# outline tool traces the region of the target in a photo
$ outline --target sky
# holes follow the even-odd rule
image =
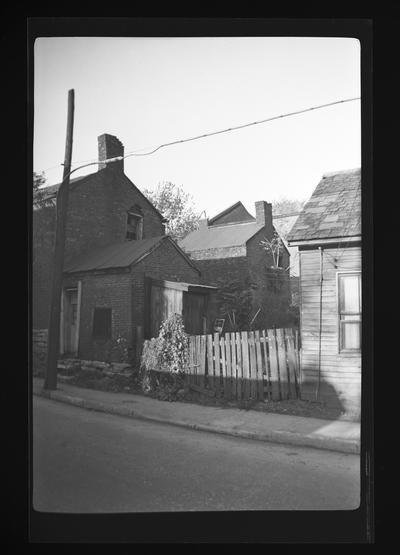
[[[360,96],[360,43],[353,38],[253,37],[152,38],[53,37],[36,39],[34,50],[34,172],[45,171],[48,186],[61,181],[65,147],[68,89],[75,90],[75,110],[72,167],[98,159],[97,137],[104,133],[115,135],[123,142],[126,153],[137,150],[145,152],[162,144],[332,102]],[[191,195],[196,209],[211,217],[240,200],[251,213],[255,214],[254,203],[260,200],[271,202],[284,198],[305,200],[309,198],[324,173],[361,167],[361,101],[357,100],[162,149],[153,155],[129,158],[124,161],[125,173],[139,189],[155,189],[160,182],[170,181],[180,186]],[[90,166],[73,174],[83,175],[97,170],[97,166]]]

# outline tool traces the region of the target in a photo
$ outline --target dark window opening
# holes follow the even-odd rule
[[[127,218],[127,228],[126,239],[131,240],[142,240],[143,224],[143,216],[129,212]]]
[[[353,274],[339,274],[338,279],[339,322],[339,352],[345,351],[358,352],[361,348],[361,273],[355,273]]]
[[[100,339],[111,339],[112,319],[112,312],[111,308],[95,308],[93,318],[93,333],[92,331],[93,338]]]

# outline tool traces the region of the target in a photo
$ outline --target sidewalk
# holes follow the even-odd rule
[[[124,393],[113,393],[81,388],[60,382],[56,391],[43,391],[43,379],[33,378],[33,394],[46,397],[56,401],[72,404],[86,409],[162,423],[166,423],[193,429],[291,445],[304,446],[356,454],[360,452],[360,423],[337,420],[333,421],[239,409],[205,406],[189,403],[161,401],[140,395]]]

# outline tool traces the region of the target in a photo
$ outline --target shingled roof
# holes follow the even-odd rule
[[[243,223],[227,224],[223,226],[212,226],[210,227],[204,226],[190,233],[178,243],[182,248],[188,252],[213,248],[244,246],[248,240],[264,227],[255,221],[247,223]]]
[[[66,262],[64,269],[65,273],[84,272],[98,270],[125,268],[137,263],[154,250],[164,241],[169,241],[180,253],[188,262],[192,266],[197,270],[196,266],[169,236],[159,236],[141,240],[137,240],[121,242],[95,249],[77,256],[71,260]]]
[[[361,235],[361,172],[360,168],[329,173],[325,173],[308,202],[307,202],[288,235],[289,244],[310,240],[357,237]]]

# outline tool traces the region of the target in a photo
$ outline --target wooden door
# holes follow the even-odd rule
[[[158,337],[160,326],[169,316],[175,313],[182,314],[182,291],[155,285],[151,285],[150,302],[150,337]]]

